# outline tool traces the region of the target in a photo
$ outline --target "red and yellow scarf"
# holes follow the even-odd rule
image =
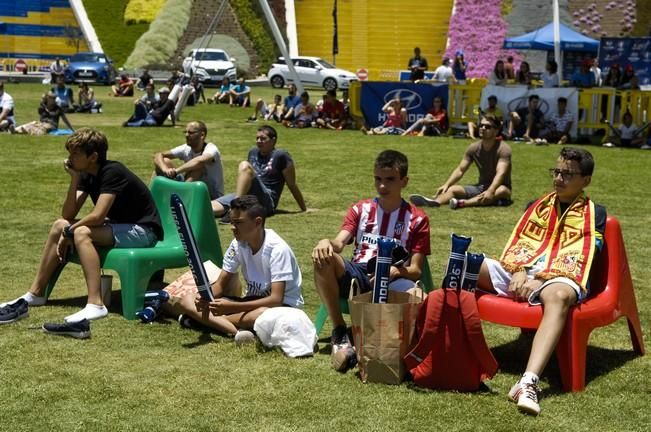
[[[500,260],[503,267],[511,273],[523,270],[534,265],[539,259],[544,258],[544,269],[534,276],[538,279],[547,280],[557,277],[566,277],[572,279],[585,291],[595,250],[595,204],[583,194],[576,198],[563,214],[559,216],[559,205],[556,193],[552,192],[538,200],[527,209],[516,226],[504,250]]]

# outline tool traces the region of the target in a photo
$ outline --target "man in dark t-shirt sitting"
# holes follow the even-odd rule
[[[510,117],[509,130],[507,135],[509,139],[518,138],[527,141],[532,141],[540,137],[540,134],[544,126],[544,116],[542,112],[538,107],[540,99],[538,95],[533,94],[528,99],[528,105],[510,113]]]
[[[100,132],[89,128],[82,128],[74,132],[65,143],[69,156],[64,163],[64,169],[70,177],[70,184],[62,207],[61,218],[55,221],[48,236],[36,276],[28,292],[11,303],[24,299],[30,306],[40,306],[46,303],[45,290],[48,282],[60,263],[65,262],[72,248],[78,254],[88,289],[88,304],[80,311],[65,318],[66,323],[74,323],[102,318],[109,314],[100,294],[100,261],[96,247],[136,248],[153,246],[163,235],[160,217],[151,194],[146,185],[120,162],[106,160],[108,145],[106,137]],[[93,209],[85,216],[78,219],[78,214],[89,195],[94,205]]]
[[[216,215],[225,214],[224,223],[228,220],[227,214],[229,210],[231,201],[235,198],[244,195],[255,195],[264,207],[268,216],[273,215],[278,204],[285,183],[302,211],[307,210],[302,194],[296,182],[295,165],[289,153],[281,149],[276,149],[277,133],[275,129],[267,124],[258,128],[256,136],[256,147],[250,150],[246,161],[242,161],[239,166],[235,193],[224,195],[216,200],[224,209],[216,209],[213,203],[213,209]]]
[[[486,114],[480,121],[480,140],[469,145],[460,163],[452,172],[444,184],[438,188],[434,196],[430,197],[418,194],[410,195],[409,199],[416,206],[438,207],[447,203],[453,209],[475,206],[500,205],[507,205],[511,203],[511,147],[496,137],[502,126],[502,122],[493,114]],[[479,178],[477,183],[473,185],[461,185],[457,184],[473,163],[477,166],[479,173]]]
[[[123,123],[123,126],[128,127],[162,126],[169,115],[173,126],[175,125],[175,116],[174,114],[175,102],[169,98],[170,90],[166,87],[159,89],[159,100],[152,103],[151,109],[142,101],[137,101],[135,105],[135,110],[133,115],[127,121]]]

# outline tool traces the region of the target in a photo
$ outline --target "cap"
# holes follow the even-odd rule
[[[464,56],[464,51],[462,50],[457,50],[455,54],[457,56]]]
[[[163,87],[159,89],[159,93],[170,93],[170,92],[169,88],[165,87]]]

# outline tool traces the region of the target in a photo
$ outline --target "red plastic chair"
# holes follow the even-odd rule
[[[593,329],[609,325],[624,315],[627,319],[634,351],[640,355],[644,355],[643,339],[633,286],[620,225],[616,218],[608,217],[605,230],[605,245],[595,266],[592,270],[591,281],[591,297],[586,301],[571,308],[563,333],[556,348],[556,352],[564,390],[575,392],[582,391],[585,387],[586,352],[589,335]],[[542,306],[531,306],[527,303],[516,302],[511,299],[477,292],[477,299],[479,312],[481,319],[495,323],[530,330],[537,329],[542,318]]]

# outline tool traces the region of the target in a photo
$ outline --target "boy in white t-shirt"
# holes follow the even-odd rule
[[[267,308],[284,306],[301,308],[304,303],[301,291],[302,276],[295,255],[285,241],[272,230],[264,228],[266,211],[254,195],[245,195],[233,200],[230,207],[231,227],[234,237],[224,256],[222,272],[211,288],[216,299],[210,303],[198,297],[186,296],[180,300],[178,312],[206,326],[228,335],[236,335],[240,329],[247,330],[253,329],[255,321]],[[238,272],[240,268],[246,285],[244,297],[240,297],[240,287]]]
[[[610,137],[612,142],[603,143],[603,147],[641,147],[644,143],[643,132],[645,128],[638,128],[633,122],[633,115],[628,111],[626,111],[623,116],[621,125],[616,129],[610,128],[614,135]]]
[[[220,217],[223,213],[223,206],[215,204],[217,199],[224,195],[224,177],[220,153],[216,145],[206,141],[207,129],[206,124],[198,120],[187,124],[185,132],[186,143],[167,151],[156,153],[154,159],[156,174],[181,181],[203,181],[207,186],[215,215]],[[184,162],[176,167],[173,159],[179,159]]]

